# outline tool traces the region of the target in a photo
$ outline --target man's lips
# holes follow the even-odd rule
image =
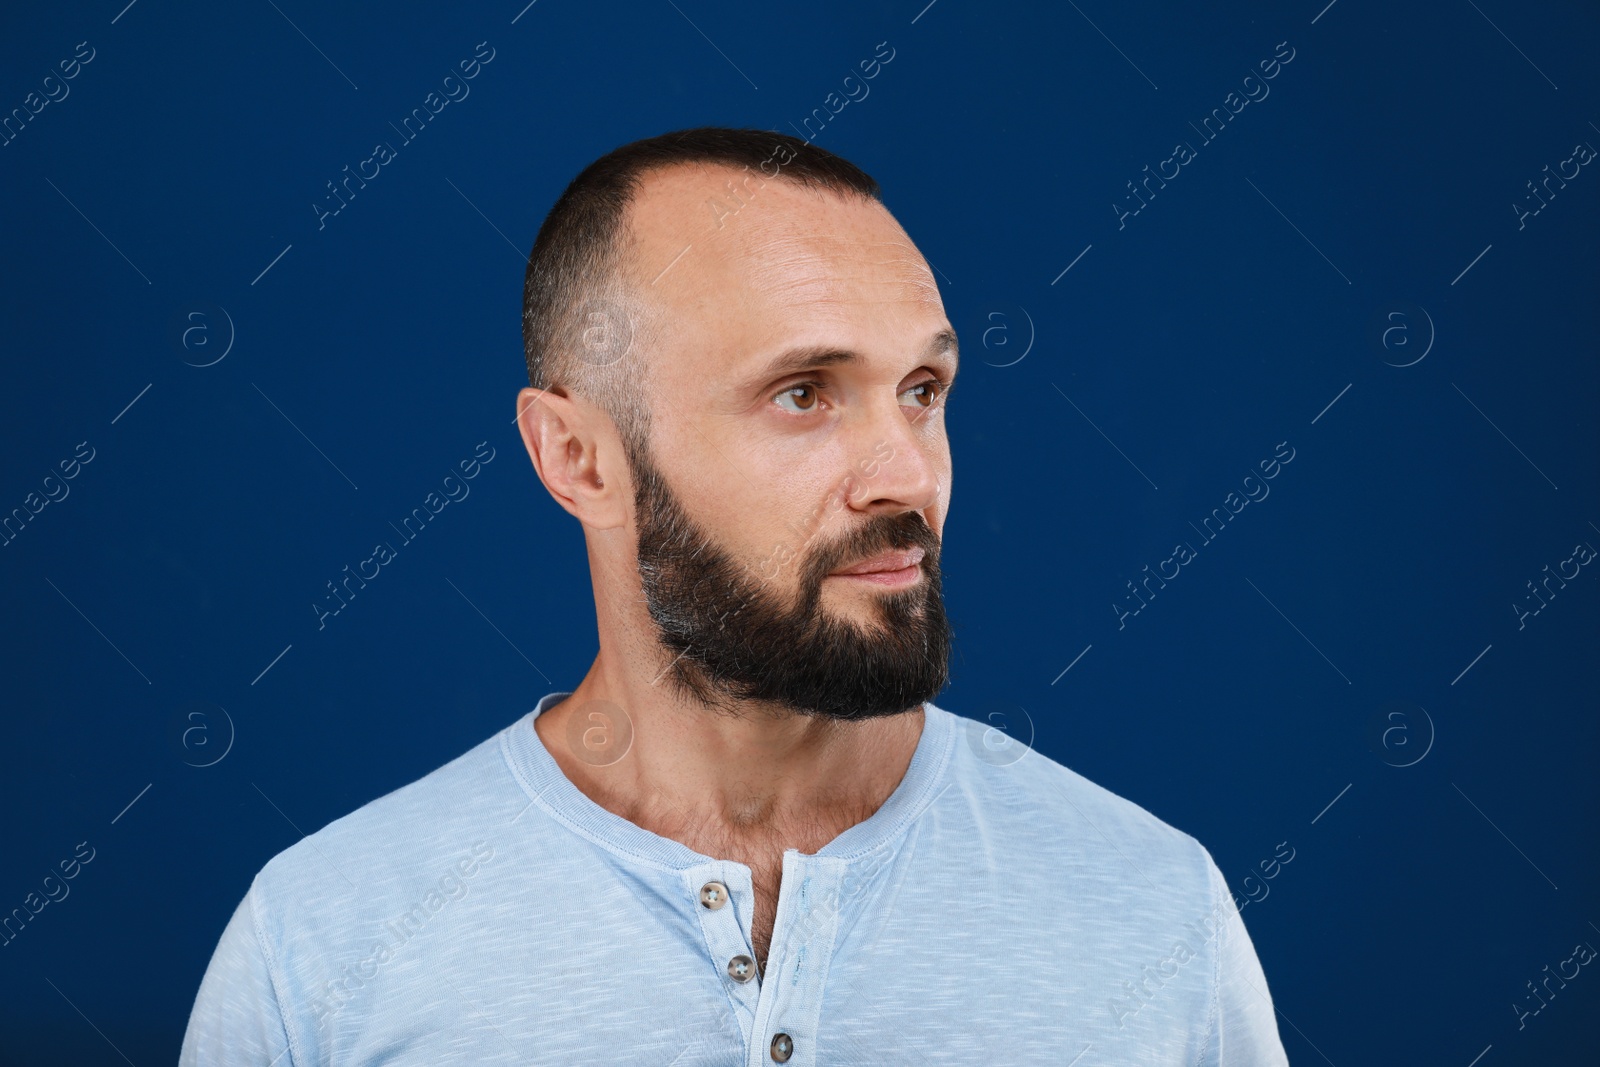
[[[856,577],[882,585],[896,585],[911,581],[920,574],[920,565],[924,553],[919,544],[909,549],[900,549],[881,553],[872,558],[832,571],[831,577]]]

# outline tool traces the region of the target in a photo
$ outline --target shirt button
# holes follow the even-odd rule
[[[723,907],[727,901],[728,895],[727,887],[719,881],[710,881],[701,887],[699,898],[701,905],[710,910],[717,910]]]
[[[754,961],[750,956],[741,954],[733,957],[728,961],[727,972],[730,977],[741,983],[747,982],[755,973]]]
[[[786,1062],[791,1058],[793,1051],[793,1042],[789,1035],[781,1032],[774,1035],[770,1050],[771,1058],[776,1062],[781,1063]]]

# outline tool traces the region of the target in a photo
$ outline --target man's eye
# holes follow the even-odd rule
[[[913,399],[911,403],[904,406],[916,406],[924,409],[931,408],[942,397],[947,393],[949,388],[948,383],[938,379],[930,379],[904,391],[901,396],[913,395]]]
[[[782,391],[773,398],[784,410],[800,414],[808,413],[815,411],[820,400],[818,393],[819,387],[817,383],[806,382],[791,386]],[[795,404],[794,408],[784,405],[784,400],[793,400]]]

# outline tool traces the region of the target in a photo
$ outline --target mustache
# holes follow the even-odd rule
[[[808,556],[803,566],[802,588],[815,588],[831,571],[886,552],[921,547],[925,553],[922,564],[931,574],[937,571],[940,539],[919,513],[907,512],[893,516],[877,516],[851,531],[814,549]]]

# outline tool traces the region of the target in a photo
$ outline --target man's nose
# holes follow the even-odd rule
[[[920,417],[911,416],[897,403],[891,402],[892,411],[875,415],[857,436],[850,452],[852,459],[846,487],[846,498],[852,509],[870,514],[928,510],[937,500],[941,483],[928,434],[919,428]],[[925,409],[919,416],[927,418],[932,409]]]

